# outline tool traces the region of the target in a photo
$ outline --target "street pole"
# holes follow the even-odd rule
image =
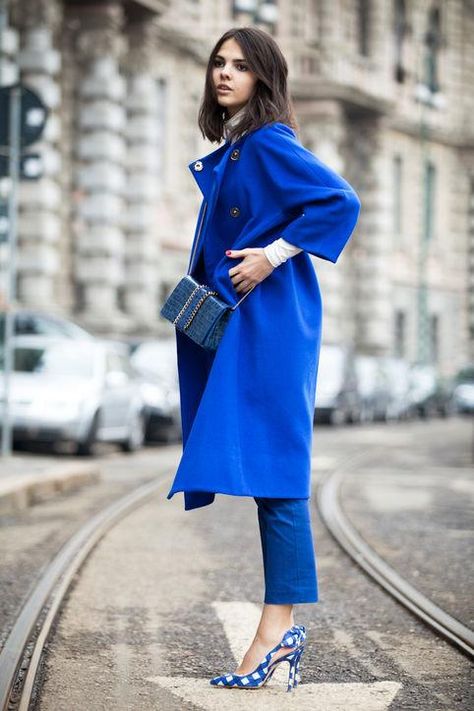
[[[7,267],[6,290],[6,300],[4,346],[4,402],[2,436],[2,458],[11,455],[12,447],[12,435],[10,409],[10,395],[11,375],[14,367],[13,356],[14,314],[13,310],[16,299],[16,281],[17,271],[16,267],[17,245],[17,195],[19,179],[20,155],[21,86],[17,86],[12,89],[10,96],[9,131],[9,165],[10,187],[8,199],[8,211],[9,229],[8,250],[9,258]]]

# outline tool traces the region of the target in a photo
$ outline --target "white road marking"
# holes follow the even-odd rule
[[[276,673],[266,687],[260,690],[248,691],[237,689],[220,689],[210,686],[209,681],[211,676],[233,670],[219,669],[210,671],[210,678],[203,679],[155,676],[146,679],[166,689],[179,698],[195,707],[211,711],[221,711],[224,703],[226,711],[248,711],[250,702],[254,711],[273,711],[277,708],[283,707],[289,711],[293,709],[300,711],[318,708],[327,711],[386,711],[402,686],[399,682],[383,681],[371,683],[304,683],[304,656],[302,664],[302,684],[291,694],[286,693],[287,663]],[[217,601],[212,604],[219,620],[223,625],[231,650],[238,664],[252,639],[260,617],[260,606],[247,602],[225,602]],[[247,695],[252,694],[251,703]]]
[[[279,709],[304,711],[318,709],[322,711],[384,711],[389,707],[401,685],[399,683],[386,681],[367,684],[360,683],[322,684],[302,684],[290,693],[286,693],[286,686],[276,686],[272,679],[268,686],[258,690],[251,690],[216,688],[210,686],[208,680],[173,677],[153,677],[149,679],[195,707],[211,711],[249,711],[273,711]]]
[[[237,663],[239,663],[251,642],[258,625],[261,614],[261,608],[257,605],[251,602],[229,602],[215,601],[212,605],[220,622],[224,628],[230,648]]]

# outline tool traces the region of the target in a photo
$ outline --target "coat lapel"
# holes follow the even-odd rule
[[[214,169],[218,167],[219,162],[231,144],[226,141],[224,144],[214,151],[201,158],[195,160],[188,164],[188,167],[196,181],[205,199],[208,200],[211,191],[214,174]]]

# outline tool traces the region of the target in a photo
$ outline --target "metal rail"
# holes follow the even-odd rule
[[[84,524],[61,549],[45,570],[26,602],[11,631],[0,654],[0,708],[4,711],[15,709],[22,711],[28,711],[34,688],[34,684],[43,649],[58,611],[75,575],[102,537],[115,525],[129,514],[133,509],[138,507],[169,484],[167,476],[158,480],[146,483],[107,507]]]
[[[343,478],[344,470],[337,470],[324,480],[318,489],[318,506],[322,517],[329,531],[340,545],[359,566],[405,607],[470,657],[474,657],[474,632],[451,616],[412,586],[381,558],[375,552],[358,533],[344,513],[341,507],[339,494]]]

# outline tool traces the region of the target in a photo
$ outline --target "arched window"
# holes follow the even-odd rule
[[[434,93],[440,90],[438,73],[439,57],[439,52],[441,44],[441,17],[439,7],[434,6],[430,9],[428,17],[428,28],[425,37],[426,52],[425,57],[425,72],[424,83],[428,86],[432,93]]]
[[[399,83],[403,83],[406,76],[406,71],[404,67],[404,61],[403,57],[404,43],[407,31],[406,6],[405,0],[395,0],[394,5],[394,31],[395,53],[394,71],[395,75],[395,80]]]

